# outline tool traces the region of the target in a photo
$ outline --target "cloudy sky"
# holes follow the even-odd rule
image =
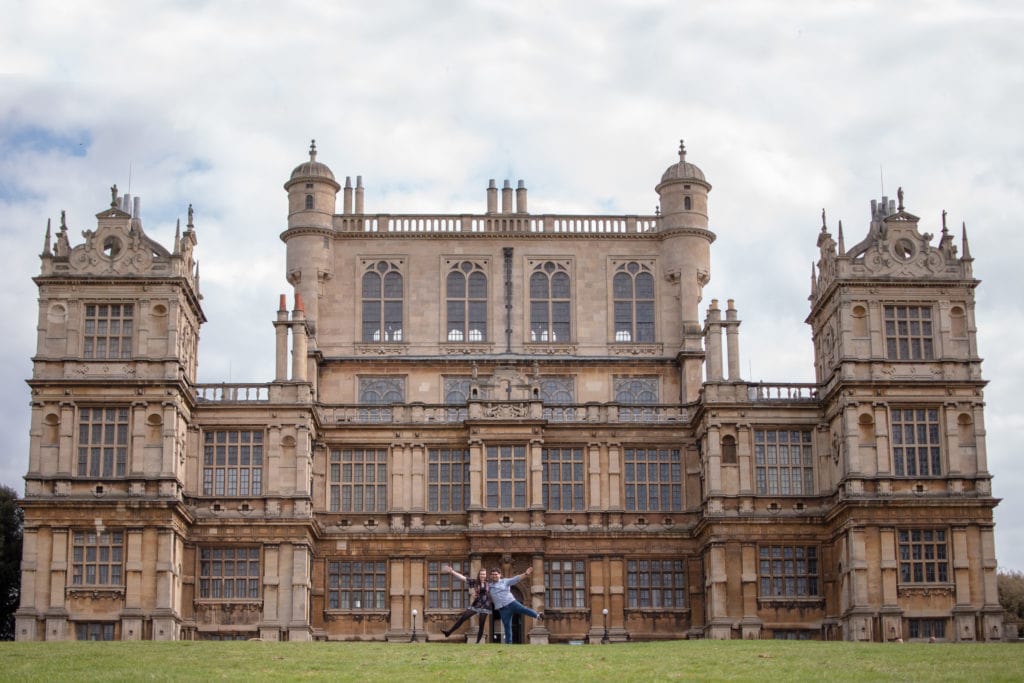
[[[1024,233],[1019,224],[1024,208],[1024,10],[1018,2],[691,2],[650,0],[566,2],[402,1],[355,2],[157,1],[69,3],[63,0],[5,1],[0,33],[0,248],[5,255],[0,296],[7,338],[0,352],[0,427],[6,436],[0,456],[0,482],[21,490],[28,450],[28,389],[37,313],[35,284],[46,221],[66,209],[74,245],[108,204],[110,184],[141,197],[145,231],[168,246],[177,220],[194,204],[205,313],[200,350],[200,382],[272,380],[276,295],[289,289],[284,277],[285,180],[316,137],[320,158],[339,176],[364,176],[367,212],[484,212],[487,179],[526,180],[532,213],[651,213],[656,204],[655,186],[685,137],[689,155],[712,182],[713,272],[704,298],[735,299],[740,314],[743,375],[753,380],[813,381],[807,295],[823,207],[833,228],[842,219],[848,246],[866,235],[870,200],[904,187],[907,209],[923,218],[922,229],[937,234],[944,208],[952,225],[967,224],[976,275],[978,335],[986,379],[988,453],[997,497],[997,554],[1002,568],[1024,570],[1024,458],[1013,444],[1024,425],[1021,391],[1024,386]]]

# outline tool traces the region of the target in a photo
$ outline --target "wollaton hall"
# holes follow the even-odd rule
[[[115,639],[436,640],[467,604],[466,588],[441,569],[448,563],[465,575],[496,566],[507,576],[534,569],[516,588],[521,602],[545,613],[545,620],[515,619],[513,640],[526,643],[703,638],[1001,641],[1003,615],[997,598],[991,479],[986,458],[981,361],[976,344],[975,280],[967,237],[935,224],[928,235],[900,198],[875,200],[856,234],[813,228],[807,233],[808,260],[814,260],[808,316],[817,381],[764,383],[741,378],[740,314],[732,302],[701,301],[712,273],[709,182],[682,147],[655,187],[660,203],[653,215],[530,214],[524,183],[489,183],[478,214],[367,213],[362,178],[340,184],[314,147],[287,180],[286,268],[278,311],[252,312],[273,319],[277,361],[265,384],[197,384],[198,340],[204,316],[194,255],[201,231],[191,216],[167,246],[146,236],[137,200],[116,191],[79,243],[65,221],[46,231],[38,277],[38,335],[32,375],[19,640]]]

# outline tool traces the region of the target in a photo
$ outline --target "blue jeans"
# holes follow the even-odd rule
[[[498,611],[503,627],[504,644],[512,644],[512,620],[514,614],[525,614],[535,619],[540,615],[532,609],[526,607],[517,601],[513,602],[498,609]]]

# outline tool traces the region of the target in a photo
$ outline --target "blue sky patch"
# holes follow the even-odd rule
[[[85,157],[92,143],[91,133],[87,130],[81,130],[65,132],[36,126],[24,126],[0,129],[0,148],[4,149],[0,153],[4,156],[29,151],[36,153],[55,152],[62,155],[74,157]]]

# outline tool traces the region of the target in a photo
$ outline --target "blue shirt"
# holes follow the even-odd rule
[[[510,587],[521,581],[518,575],[511,578],[498,580],[489,584],[489,591],[495,609],[499,609],[516,601],[514,596],[511,591]]]

